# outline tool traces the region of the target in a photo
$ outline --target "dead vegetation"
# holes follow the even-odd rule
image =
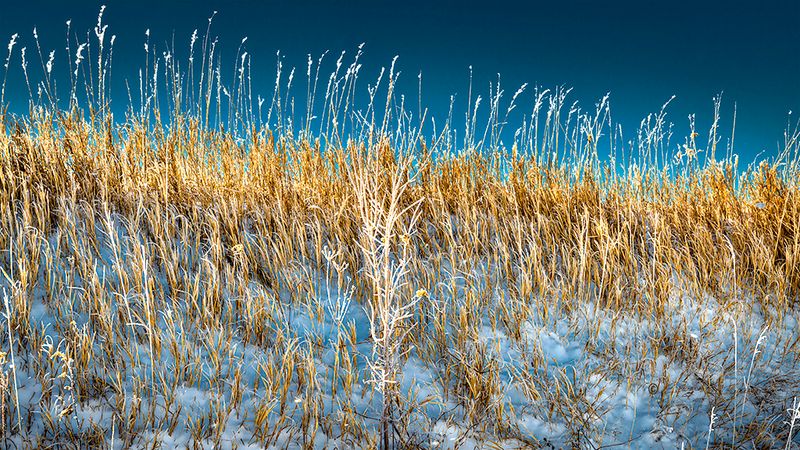
[[[642,439],[633,423],[620,430],[609,419],[618,409],[648,407],[650,439],[699,447],[790,447],[797,410],[797,302],[800,295],[800,203],[797,130],[787,130],[784,152],[773,160],[741,169],[735,157],[699,159],[694,127],[675,160],[662,161],[671,148],[661,112],[643,123],[634,149],[604,162],[597,144],[612,131],[605,98],[591,113],[564,109],[567,91],[535,91],[533,112],[514,136],[513,148],[503,148],[499,82],[491,96],[486,132],[475,125],[479,99],[470,104],[462,143],[449,128],[425,134],[394,94],[394,62],[389,72],[383,112],[372,85],[366,110],[351,105],[360,52],[345,74],[335,69],[319,111],[311,109],[304,123],[290,124],[278,83],[268,111],[254,98],[243,55],[237,79],[226,88],[219,74],[215,39],[202,38],[202,54],[188,70],[197,85],[177,85],[175,58],[160,60],[166,75],[142,93],[142,108],[119,122],[110,113],[104,82],[107,69],[100,17],[91,65],[79,58],[69,71],[96,71],[94,78],[75,75],[68,109],[32,97],[29,115],[0,114],[0,264],[5,311],[0,349],[0,439],[27,449],[71,445],[139,447],[345,446],[367,448],[428,448],[463,445],[595,448]],[[551,425],[548,437],[537,436],[525,420]],[[86,105],[79,107],[75,88],[83,79]],[[168,114],[153,106],[170,92]],[[309,58],[308,92],[318,90]],[[716,120],[706,152],[718,145]],[[50,92],[49,69],[40,85]]]

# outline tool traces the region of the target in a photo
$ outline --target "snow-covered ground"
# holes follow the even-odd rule
[[[339,290],[339,279],[301,267],[285,275],[290,284],[305,277],[305,301],[290,302],[288,292],[276,291],[252,279],[243,289],[224,289],[225,304],[232,309],[236,299],[273,305],[270,314],[230,312],[215,325],[197,319],[203,314],[180,296],[168,292],[166,274],[154,264],[145,275],[163,296],[149,300],[133,285],[121,293],[118,264],[127,272],[139,271],[132,248],[145,242],[142,236],[131,238],[122,226],[116,226],[117,252],[106,236],[93,263],[94,280],[77,280],[72,252],[64,251],[58,274],[39,273],[40,282],[28,298],[31,336],[16,336],[16,371],[7,360],[3,373],[16,379],[24,433],[11,435],[4,448],[35,446],[39,439],[68,443],[71,434],[92,447],[92,436],[101,436],[115,448],[144,448],[160,442],[162,448],[211,447],[216,440],[225,448],[352,448],[374,444],[382,398],[369,383],[369,359],[373,358],[367,309],[355,297],[348,274]],[[672,293],[663,320],[600,309],[590,302],[575,303],[570,309],[555,307],[546,315],[534,306],[516,337],[506,325],[493,323],[493,310],[510,298],[507,291],[495,289],[471,326],[467,355],[455,351],[432,358],[432,350],[410,346],[399,378],[406,444],[424,448],[517,448],[533,445],[556,449],[577,445],[588,448],[704,448],[711,442],[734,443],[754,426],[775,439],[773,445],[791,447],[788,436],[800,393],[800,369],[797,365],[798,310],[772,321],[743,293],[737,305],[722,307],[712,298],[691,298],[680,292]],[[475,407],[500,420],[477,423],[469,418],[462,387],[443,371],[482,359],[487,371],[477,375],[494,389]],[[420,311],[437,311],[463,307],[467,281],[441,273],[438,280],[443,285],[457,287],[447,299],[442,288],[420,298]],[[264,341],[244,341],[242,330],[249,324],[228,322],[263,316]],[[153,353],[145,312],[149,301],[155,304],[161,353]],[[187,277],[204,282],[209,273],[201,268],[203,255],[189,251]],[[53,274],[70,287],[49,300],[41,281]],[[415,315],[413,334],[435,333],[430,320]],[[109,310],[93,310],[87,292],[100,293]],[[114,332],[104,335],[94,315],[110,318]],[[51,236],[43,253],[54,254],[60,237]],[[457,338],[458,328],[450,321],[444,343]],[[4,296],[12,296],[16,289],[5,280],[1,283]],[[38,342],[39,352],[18,352]],[[265,428],[274,433],[268,438],[259,432]],[[345,389],[348,372],[354,385]],[[80,379],[83,386],[78,393],[74,385]]]

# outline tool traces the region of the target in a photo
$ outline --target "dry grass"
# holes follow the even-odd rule
[[[352,102],[356,75],[333,74],[318,120],[291,125],[278,87],[265,124],[243,68],[226,102],[215,97],[214,46],[205,38],[201,72],[208,77],[194,86],[161,86],[173,95],[167,115],[150,105],[119,123],[107,111],[103,44],[87,68],[99,72],[86,82],[86,106],[61,109],[38,100],[25,117],[0,114],[0,284],[6,304],[0,349],[0,440],[29,449],[73,445],[169,448],[180,435],[189,447],[271,445],[427,448],[443,445],[435,430],[447,423],[458,428],[457,444],[546,447],[553,441],[526,433],[521,417],[559,425],[560,444],[581,448],[629,442],[642,437],[605,422],[621,399],[648,394],[654,441],[670,434],[690,446],[790,447],[800,380],[796,323],[800,293],[800,201],[797,133],[787,132],[785,151],[776,159],[740,170],[733,157],[699,160],[693,127],[678,161],[663,160],[670,150],[661,114],[644,123],[634,149],[622,155],[623,169],[598,157],[598,141],[610,134],[605,99],[592,115],[572,110],[564,118],[565,91],[536,92],[534,113],[516,135],[513,149],[501,147],[500,88],[490,96],[491,114],[482,140],[469,113],[462,146],[447,127],[429,138],[408,119],[393,91],[396,72],[389,72],[385,111],[376,111],[375,87],[366,112],[355,113]],[[554,333],[582,343],[581,360],[557,362],[545,346]],[[709,417],[716,416],[707,434],[687,425],[696,417]],[[413,367],[423,367],[429,379],[415,379]],[[308,91],[318,90],[309,63]],[[716,124],[706,153],[718,144]],[[317,125],[323,142],[311,138]]]

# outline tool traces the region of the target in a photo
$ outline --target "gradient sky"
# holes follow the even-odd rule
[[[696,112],[701,135],[705,136],[713,111],[712,96],[723,91],[723,133],[729,135],[734,100],[737,104],[736,151],[747,161],[763,149],[765,157],[776,154],[788,121],[795,123],[800,115],[800,2],[791,0],[763,0],[758,2],[644,1],[607,2],[580,0],[538,2],[474,1],[285,1],[210,0],[73,2],[28,0],[5,3],[0,10],[0,38],[5,43],[12,33],[20,33],[20,44],[32,48],[32,28],[37,25],[44,47],[58,49],[56,64],[64,62],[64,21],[72,18],[73,30],[85,31],[94,25],[100,4],[107,4],[105,19],[111,34],[117,34],[114,67],[116,88],[121,91],[123,76],[134,80],[138,66],[142,64],[144,32],[149,27],[155,44],[175,39],[177,45],[187,47],[192,29],[204,29],[211,11],[219,11],[211,34],[219,35],[223,53],[232,61],[241,37],[248,36],[247,49],[253,56],[253,71],[265,94],[271,93],[277,49],[287,56],[284,63],[304,73],[306,55],[331,50],[330,65],[342,49],[352,54],[360,42],[366,42],[361,77],[371,82],[396,54],[408,97],[416,98],[417,73],[423,73],[423,101],[438,117],[445,115],[450,94],[457,94],[457,101],[466,102],[469,65],[474,67],[476,87],[486,96],[489,82],[500,72],[508,96],[523,82],[550,87],[561,85],[574,87],[574,97],[586,108],[610,91],[614,119],[622,123],[629,139],[641,118],[655,111],[673,94],[677,96],[669,109],[669,120],[675,123],[675,146],[688,134],[688,113]],[[6,96],[17,103],[23,91],[9,88]],[[529,109],[529,103],[522,103],[520,111]],[[10,83],[20,81],[12,74]],[[19,62],[11,69],[19,72]]]

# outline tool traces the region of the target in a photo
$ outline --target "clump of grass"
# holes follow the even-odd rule
[[[631,148],[611,122],[608,97],[589,112],[568,104],[569,90],[534,88],[532,109],[508,142],[503,130],[527,90],[523,85],[505,105],[499,80],[491,86],[486,114],[470,88],[463,134],[457,136],[452,113],[440,128],[413,114],[397,92],[395,63],[366,89],[370,100],[362,108],[356,104],[361,48],[348,66],[341,54],[326,84],[319,81],[323,57],[308,59],[305,115],[294,123],[292,83],[279,62],[274,92],[269,103],[254,93],[244,39],[236,55],[236,76],[227,80],[210,20],[205,35],[192,34],[187,66],[179,64],[176,48],[158,49],[148,40],[139,91],[123,121],[114,117],[108,88],[114,38],[106,39],[101,10],[93,36],[69,42],[69,99],[60,104],[50,58],[36,46],[42,63],[41,81],[25,64],[26,83],[32,86],[28,115],[12,115],[0,101],[0,241],[5,311],[0,351],[0,439],[23,448],[85,443],[128,447],[209,446],[424,448],[461,445],[599,447],[650,440],[693,446],[790,446],[796,434],[798,337],[796,326],[800,288],[800,128],[787,130],[783,151],[776,158],[740,168],[730,144],[725,158],[717,161],[719,98],[702,163],[693,118],[683,146],[673,144],[665,107],[643,121]],[[9,43],[6,70],[14,59],[17,34]]]

